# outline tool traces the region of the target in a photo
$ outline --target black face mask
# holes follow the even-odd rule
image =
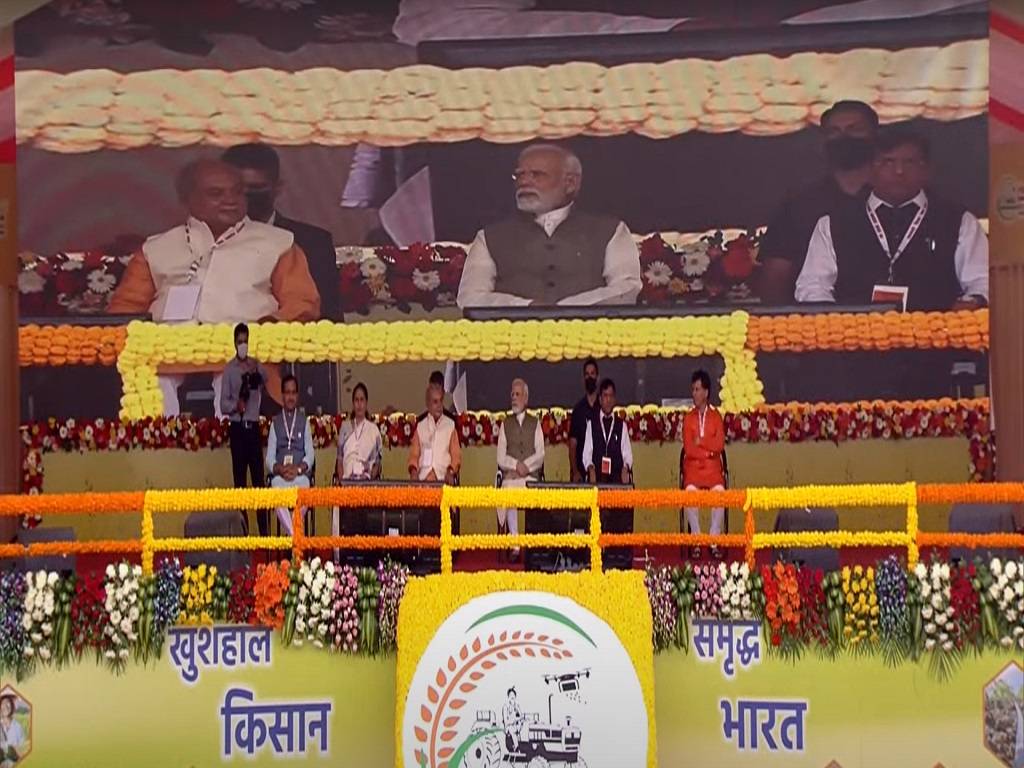
[[[249,217],[256,221],[264,222],[270,219],[274,211],[275,198],[272,190],[261,190],[246,192],[247,206],[247,212]]]
[[[871,139],[849,136],[842,136],[825,141],[825,152],[829,165],[835,170],[852,170],[864,167],[872,160],[874,148]]]
[[[589,394],[593,394],[596,392],[597,384],[597,378],[585,377],[584,382],[585,387],[585,391]]]

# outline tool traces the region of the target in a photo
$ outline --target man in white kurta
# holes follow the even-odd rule
[[[412,438],[408,463],[409,477],[414,480],[429,481],[442,481],[449,484],[453,483],[461,466],[461,451],[455,422],[443,412],[443,390],[437,386],[429,385],[426,393],[427,416],[419,421]]]
[[[513,380],[511,391],[511,415],[505,418],[499,430],[497,449],[497,465],[502,474],[502,487],[513,488],[526,488],[527,481],[536,481],[544,463],[545,453],[543,433],[539,419],[526,411],[529,395],[528,385],[522,378]],[[518,535],[518,510],[514,508],[497,508],[498,531],[514,536]],[[519,553],[519,548],[513,548],[511,553],[514,559]]]

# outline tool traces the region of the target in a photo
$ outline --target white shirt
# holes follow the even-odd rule
[[[401,0],[393,32],[401,43],[415,45],[425,40],[452,39],[509,38],[579,35],[666,32],[685,19],[654,18],[597,12],[535,11],[536,0]]]
[[[587,431],[584,444],[583,455],[583,466],[589,471],[590,467],[594,465],[593,457],[594,445],[594,440],[592,434],[593,421],[589,421],[587,425]],[[620,449],[623,461],[625,467],[631,468],[633,463],[633,456],[627,426],[623,421],[621,432]],[[603,420],[604,416],[602,411],[598,418]],[[617,417],[612,417],[617,421],[622,421]],[[613,421],[613,431],[615,425]]]
[[[342,460],[343,479],[368,476],[372,466],[382,463],[382,440],[380,430],[375,424],[364,418],[361,422],[357,423],[353,420],[346,420],[341,427],[338,440],[338,454]]]
[[[834,286],[838,277],[837,259],[831,232],[830,215],[819,219],[810,240],[804,266],[796,282],[795,297],[798,302],[834,302]],[[966,210],[962,216],[954,259],[956,272],[963,294],[981,296],[987,300],[989,295],[988,240],[977,218]],[[889,205],[872,193],[866,202],[873,210]],[[922,191],[909,201],[922,207],[927,201],[927,195]]]
[[[274,471],[274,467],[277,463],[277,442],[275,426],[276,420],[272,418],[268,438],[266,458],[266,466],[268,473],[272,475]],[[306,427],[304,431],[303,462],[309,471],[313,467],[315,456],[312,437],[312,430],[307,418]],[[282,413],[286,425],[290,424],[289,415]]]
[[[538,419],[536,425],[534,440],[534,453],[523,460],[531,476],[535,475],[544,464],[545,452],[544,440],[540,420]],[[505,431],[505,422],[503,422],[499,430],[497,449],[497,466],[504,472],[511,473],[514,479],[517,468],[517,460],[507,454],[507,441]],[[514,415],[521,427],[526,416],[525,411]]]
[[[437,421],[429,414],[418,423],[416,428],[420,444],[420,450],[418,470],[418,480],[426,480],[432,469],[436,478],[443,480],[452,461],[450,449],[451,439],[456,427],[455,423],[446,415],[442,415]]]
[[[606,246],[604,270],[605,286],[563,298],[556,303],[560,306],[585,306],[603,304],[633,304],[642,286],[640,274],[639,251],[626,225],[621,221]],[[532,303],[532,299],[494,291],[497,273],[497,267],[489,252],[484,231],[480,230],[470,247],[458,291],[457,302],[459,308],[489,306],[526,306]],[[549,238],[566,219],[573,204],[535,216],[535,222],[543,228]]]

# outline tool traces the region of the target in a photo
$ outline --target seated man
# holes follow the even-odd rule
[[[110,314],[151,314],[156,321],[197,321],[203,323],[232,323],[263,320],[310,321],[320,317],[320,298],[310,274],[305,256],[290,232],[247,218],[242,179],[236,169],[220,161],[204,159],[185,165],[177,179],[177,193],[188,214],[185,223],[148,239],[132,257],[109,305]],[[161,382],[166,416],[179,413],[177,388],[182,383],[181,370],[161,369]],[[214,382],[215,404],[220,400],[219,377]]]
[[[499,430],[497,448],[497,465],[502,474],[502,487],[525,487],[528,480],[536,480],[544,464],[545,452],[544,437],[539,419],[526,411],[529,395],[528,386],[524,380],[517,378],[512,382],[511,395],[511,416],[505,418]],[[514,508],[497,508],[498,532],[518,536],[518,510]],[[511,550],[512,559],[517,559],[520,550],[516,547]]]
[[[872,167],[872,191],[864,205],[848,207],[820,219],[809,243],[806,261],[796,283],[796,299],[800,302],[837,302],[841,304],[870,304],[877,285],[895,290],[906,289],[906,309],[925,311],[977,308],[988,304],[988,241],[976,217],[961,206],[926,193],[930,147],[925,137],[906,129],[893,128],[880,134]]]
[[[517,213],[480,231],[469,249],[456,300],[460,307],[496,306],[634,304],[641,287],[639,252],[625,224],[615,218],[587,213],[576,208],[574,202],[581,188],[582,168],[579,160],[571,151],[552,144],[535,144],[522,150],[514,174]]]
[[[439,370],[433,370],[430,375],[428,382],[430,386],[436,387],[440,389],[442,393],[442,409],[444,414],[458,425],[458,418],[455,411],[444,405],[445,379],[444,374]],[[417,418],[417,422],[420,422],[427,418],[429,411],[423,411]]]
[[[412,438],[408,463],[409,477],[414,480],[429,481],[443,480],[447,484],[453,484],[461,466],[461,452],[455,422],[443,413],[443,390],[431,384],[426,391],[427,417],[418,423]]]
[[[282,380],[283,410],[272,419],[267,444],[266,467],[271,479],[271,488],[295,487],[310,488],[315,456],[311,431],[305,413],[298,405],[299,391],[296,376],[287,373]],[[282,527],[290,536],[293,531],[291,510],[279,506],[276,511]]]

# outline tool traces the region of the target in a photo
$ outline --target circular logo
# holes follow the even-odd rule
[[[645,768],[648,748],[648,717],[639,679],[627,651],[607,623],[571,599],[540,592],[500,592],[474,599],[459,609],[441,625],[418,663],[405,705],[402,729],[403,763],[407,768],[502,768],[509,765],[527,768]]]

